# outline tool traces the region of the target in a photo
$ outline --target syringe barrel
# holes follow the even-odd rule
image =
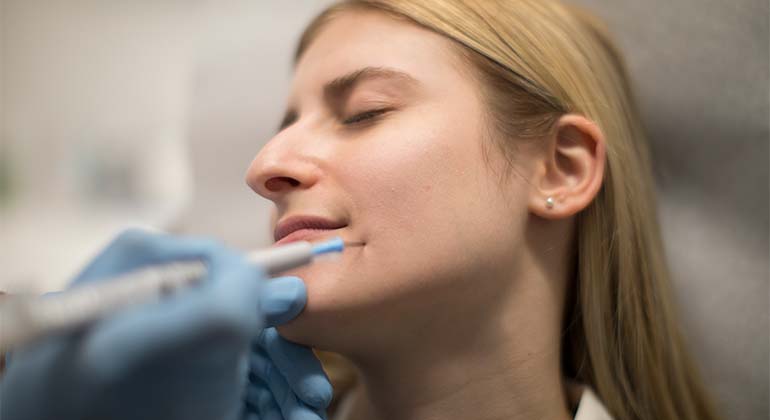
[[[203,262],[197,260],[149,266],[123,274],[107,280],[74,287],[68,291],[41,296],[9,296],[0,303],[0,352],[55,332],[75,328],[129,306],[153,300],[164,294],[196,282],[205,276],[206,268]]]
[[[248,255],[248,260],[255,265],[263,268],[268,275],[275,275],[287,270],[301,266],[310,263],[313,258],[313,246],[310,242],[300,241],[269,249],[253,252]]]
[[[194,260],[149,266],[98,282],[70,289],[64,292],[40,297],[12,296],[4,298],[0,304],[0,353],[49,334],[79,327],[123,308],[154,299],[166,293],[196,282],[205,277],[207,268],[202,261]],[[264,269],[267,275],[273,275],[311,262],[314,256],[312,243],[302,241],[254,252],[247,256],[250,262]]]

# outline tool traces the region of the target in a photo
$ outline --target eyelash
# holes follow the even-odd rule
[[[353,116],[343,121],[343,125],[352,125],[361,123],[372,119],[390,110],[388,109],[379,109],[377,110],[371,110],[360,113]]]

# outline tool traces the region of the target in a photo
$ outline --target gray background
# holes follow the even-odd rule
[[[181,232],[216,236],[237,247],[250,248],[268,244],[268,206],[244,185],[243,174],[253,156],[271,136],[283,110],[290,77],[290,56],[302,27],[327,1],[255,1],[251,0],[134,2],[93,0],[0,0],[0,212],[0,263],[4,268],[0,289],[13,292],[56,290],[117,230],[128,224],[159,226]],[[769,362],[768,265],[768,77],[768,5],[766,1],[682,0],[579,0],[608,21],[628,59],[652,143],[660,192],[662,222],[687,338],[727,419],[767,419]]]
[[[702,366],[706,379],[729,419],[768,419],[769,290],[768,251],[768,128],[769,110],[768,2],[759,0],[728,1],[716,0],[647,0],[643,2],[595,0],[579,1],[608,21],[629,61],[653,149],[661,196],[661,210],[664,235],[686,328],[685,333]]]

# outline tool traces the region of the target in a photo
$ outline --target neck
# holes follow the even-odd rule
[[[414,420],[444,419],[570,419],[560,364],[561,317],[563,302],[562,288],[546,280],[546,274],[542,273],[514,283],[518,285],[493,298],[482,314],[464,313],[450,319],[451,315],[442,316],[429,328],[415,328],[411,337],[406,335],[396,341],[410,344],[401,348],[389,348],[375,356],[351,357],[359,370],[363,385],[354,398],[352,419],[382,420],[387,419]],[[455,314],[463,311],[448,311]]]

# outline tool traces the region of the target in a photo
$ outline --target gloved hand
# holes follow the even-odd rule
[[[253,343],[250,361],[250,383],[248,387],[246,399],[249,419],[272,420],[308,420],[326,417],[324,410],[329,404],[332,398],[332,390],[329,380],[325,374],[318,359],[310,348],[289,342],[281,337],[275,328],[266,328]]]
[[[208,265],[208,276],[199,286],[178,292],[160,301],[131,308],[99,321],[81,331],[50,337],[13,352],[0,386],[0,418],[18,420],[75,419],[236,419],[248,414],[244,401],[248,379],[250,341],[259,335],[265,325],[284,322],[296,316],[304,307],[306,296],[304,285],[298,278],[284,278],[266,281],[260,269],[248,264],[243,256],[211,241],[198,239],[184,239],[132,230],[121,235],[98,256],[72,284],[83,284],[119,274],[146,265],[186,259],[201,259]],[[311,404],[322,406],[315,392],[308,397],[299,388],[294,394]]]

